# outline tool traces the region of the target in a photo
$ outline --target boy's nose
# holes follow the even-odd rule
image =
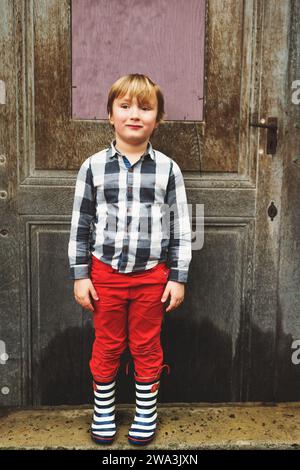
[[[131,112],[130,114],[131,118],[139,118],[139,109],[136,107],[132,107]]]

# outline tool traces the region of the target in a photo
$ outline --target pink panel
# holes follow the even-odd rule
[[[72,0],[72,89],[73,119],[107,119],[106,103],[109,88],[116,79],[128,73],[145,73],[161,87],[165,97],[166,120],[202,120],[203,110],[204,52],[205,0]]]

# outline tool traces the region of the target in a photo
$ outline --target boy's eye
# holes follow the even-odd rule
[[[151,110],[151,108],[147,106],[143,106],[142,109],[145,110]],[[121,104],[121,108],[125,108],[129,106],[128,104]]]

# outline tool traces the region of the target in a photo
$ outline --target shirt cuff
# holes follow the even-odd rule
[[[87,264],[85,265],[79,265],[71,266],[70,269],[70,279],[76,280],[77,279],[85,279],[90,277],[89,274],[89,265]]]
[[[180,270],[179,270],[175,268],[170,268],[170,271],[168,279],[169,281],[173,281],[183,283],[187,283],[188,279],[188,271]]]

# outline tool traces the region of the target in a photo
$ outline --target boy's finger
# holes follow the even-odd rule
[[[94,311],[94,307],[89,298],[84,301],[80,302],[80,304],[84,309],[88,309],[92,311]]]
[[[175,307],[174,303],[171,302],[166,309],[167,312],[173,310],[174,306]]]
[[[91,290],[92,296],[95,300],[99,300],[98,294],[97,293],[95,289],[93,289]]]
[[[173,310],[176,306],[176,302],[175,301],[171,299],[171,301],[169,305],[166,310],[166,312]]]
[[[175,305],[171,304],[166,308],[166,312],[169,312],[175,308]]]
[[[165,302],[167,299],[169,294],[169,290],[168,290],[164,292],[162,298],[161,297],[161,302]]]

